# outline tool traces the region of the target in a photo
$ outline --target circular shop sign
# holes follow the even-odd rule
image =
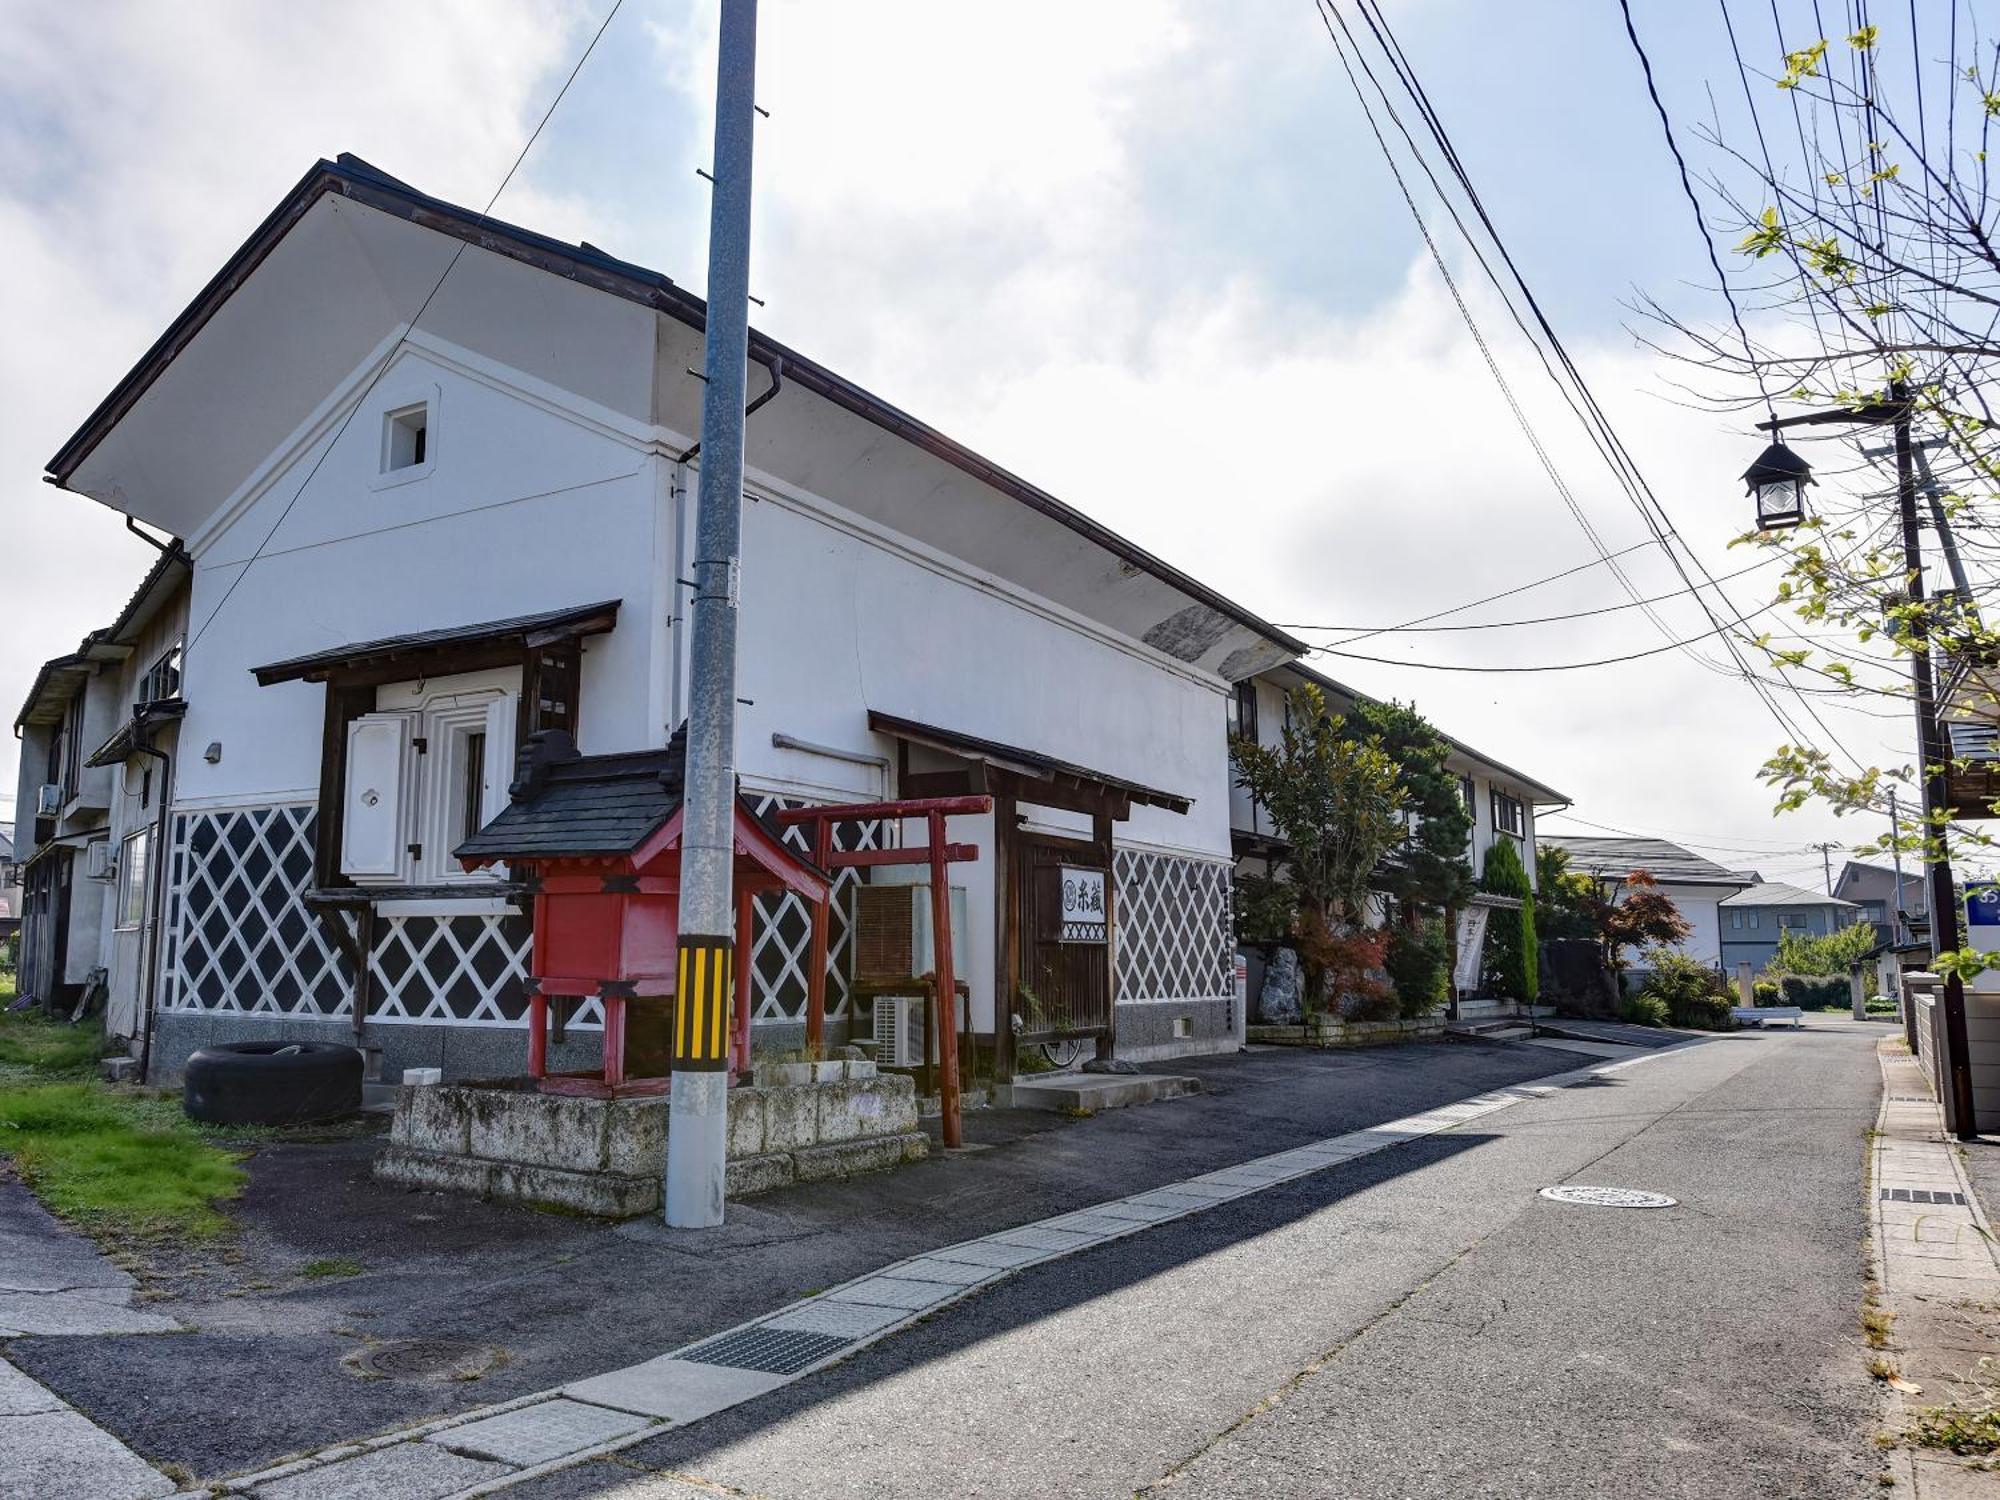
[[[1676,1206],[1676,1200],[1663,1194],[1626,1188],[1584,1185],[1561,1185],[1540,1189],[1540,1196],[1552,1201],[1598,1207],[1652,1209]]]

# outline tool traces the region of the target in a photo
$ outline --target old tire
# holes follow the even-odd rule
[[[210,1124],[287,1125],[329,1120],[359,1110],[362,1100],[363,1056],[353,1047],[319,1042],[252,1041],[215,1044],[194,1052],[185,1065],[183,1107],[188,1118]]]

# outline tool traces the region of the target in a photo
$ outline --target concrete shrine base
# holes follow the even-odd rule
[[[669,1100],[661,1096],[609,1100],[539,1092],[528,1079],[402,1086],[388,1141],[374,1162],[374,1175],[386,1181],[610,1218],[631,1217],[660,1210]],[[863,1065],[849,1065],[849,1076],[827,1081],[732,1089],[729,1094],[727,1193],[736,1199],[790,1184],[850,1176],[924,1158],[929,1141],[919,1128],[912,1079],[904,1075],[862,1075]]]

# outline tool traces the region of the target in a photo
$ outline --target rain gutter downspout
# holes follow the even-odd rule
[[[173,795],[174,757],[135,734],[146,727],[145,704],[136,711],[134,752],[155,758],[161,765],[161,778],[150,861],[148,903],[150,908],[144,973],[145,997],[139,1076],[142,1084],[149,1083],[158,992],[162,930],[164,923],[165,880],[169,817]]]

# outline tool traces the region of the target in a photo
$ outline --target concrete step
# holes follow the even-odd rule
[[[995,1103],[1003,1107],[1035,1109],[1072,1113],[1088,1113],[1175,1098],[1202,1092],[1200,1080],[1186,1075],[1158,1075],[1141,1073],[1125,1075],[1089,1074],[1060,1074],[1023,1078],[994,1088]]]

